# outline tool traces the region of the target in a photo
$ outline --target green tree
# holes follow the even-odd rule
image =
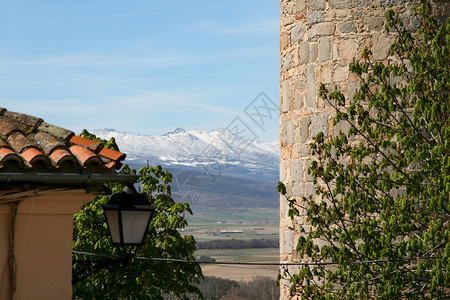
[[[415,9],[420,25],[417,33],[413,34],[403,29],[402,21],[390,10],[386,15],[386,30],[396,33],[397,37],[390,50],[396,62],[372,62],[369,49],[363,52],[361,61],[351,63],[348,69],[360,77],[360,88],[347,106],[344,95],[339,91],[330,92],[322,85],[319,94],[335,108],[334,124],[348,121],[351,130],[332,137],[319,134],[310,146],[315,158],[309,171],[313,175],[316,195],[299,199],[288,199],[292,218],[299,215],[300,208],[307,211],[306,219],[314,230],[301,232],[297,247],[298,257],[313,264],[301,266],[299,273],[290,275],[291,294],[301,294],[303,299],[448,299],[450,295],[450,216],[449,212],[450,178],[449,112],[450,64],[449,46],[450,40],[450,22],[448,18],[440,23],[432,16],[430,4],[425,0]],[[280,182],[278,190],[285,195],[285,186]]]
[[[89,257],[87,264],[74,263],[73,267],[74,273],[83,280],[75,283],[73,287],[73,298],[78,299],[163,299],[162,294],[172,294],[181,299],[188,299],[187,294],[192,293],[202,297],[197,285],[203,276],[199,264],[195,263],[194,253],[195,249],[195,241],[193,236],[182,237],[178,230],[185,227],[187,223],[184,217],[185,212],[192,213],[187,203],[177,203],[171,198],[170,185],[172,175],[158,166],[154,168],[146,166],[138,171],[140,177],[139,182],[142,193],[146,194],[149,200],[156,208],[144,245],[138,248],[129,246],[115,247],[111,243],[102,208],[109,200],[110,196],[98,196],[92,201],[83,206],[80,212],[74,217],[73,250],[85,252],[106,254],[129,257],[128,259],[122,259],[112,256],[109,262],[105,262],[105,257]],[[119,150],[113,138],[109,141],[102,140],[84,130],[81,136],[102,142],[107,148]],[[160,258],[185,260],[193,263],[148,260],[138,258]],[[114,193],[120,193],[124,185],[119,183],[107,185]],[[119,173],[124,174],[137,174],[125,164]],[[86,255],[74,253],[73,257],[74,261],[86,260]]]

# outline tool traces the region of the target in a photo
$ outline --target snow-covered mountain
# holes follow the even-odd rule
[[[133,166],[144,165],[148,162],[152,165],[159,164],[169,169],[190,169],[214,176],[220,175],[244,177],[260,181],[276,181],[278,176],[279,152],[279,142],[262,142],[245,140],[224,129],[219,129],[210,131],[198,130],[186,131],[180,127],[173,131],[160,136],[137,135],[118,131],[111,129],[101,129],[91,132],[105,140],[114,137],[121,151],[127,154],[127,158],[125,162]]]

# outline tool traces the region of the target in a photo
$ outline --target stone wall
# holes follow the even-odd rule
[[[383,61],[388,59],[389,47],[395,36],[384,32],[384,16],[387,9],[392,8],[403,17],[405,26],[412,30],[418,25],[417,19],[410,14],[416,1],[412,0],[280,0],[280,124],[281,146],[280,179],[286,186],[288,197],[299,198],[303,195],[314,194],[313,178],[306,172],[311,163],[312,157],[308,146],[314,136],[321,132],[326,135],[332,135],[336,132],[348,130],[348,125],[344,124],[334,127],[332,121],[333,109],[318,96],[320,82],[324,84],[331,90],[338,88],[350,99],[358,88],[358,78],[348,72],[348,65],[354,59],[358,59],[366,46],[373,50],[373,60]],[[290,228],[308,227],[301,216],[292,221],[287,215],[288,207],[287,202],[283,196],[280,201],[280,262],[298,262],[295,250],[299,234]],[[436,14],[449,16],[450,0],[438,0],[435,8]],[[289,280],[281,280],[281,299],[289,299]],[[291,271],[295,273],[295,267]]]

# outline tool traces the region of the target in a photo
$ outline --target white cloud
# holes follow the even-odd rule
[[[129,55],[125,56],[119,55],[107,55],[85,54],[69,54],[50,57],[34,58],[26,58],[10,57],[7,59],[0,59],[0,65],[7,66],[34,65],[32,66],[41,65],[45,66],[68,67],[98,66],[119,65],[131,66],[150,67],[161,67],[187,65],[194,64],[199,62],[200,57],[186,55],[186,54],[175,53],[175,54],[166,53],[162,56],[155,56],[150,58],[146,57]]]
[[[256,22],[247,24],[243,24],[235,26],[228,26],[219,24],[212,22],[206,22],[198,23],[193,26],[186,29],[186,31],[193,32],[204,32],[221,35],[238,35],[261,34],[274,34],[278,32],[278,26],[279,28],[278,20],[272,19],[274,20],[269,20]]]

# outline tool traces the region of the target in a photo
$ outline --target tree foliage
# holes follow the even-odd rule
[[[204,295],[205,299],[212,300],[226,299],[231,300],[235,299],[238,300],[255,300],[259,299],[270,300],[276,300],[280,299],[280,290],[276,287],[274,278],[266,276],[257,276],[250,281],[239,281],[214,277],[206,277],[200,282],[199,287]]]
[[[74,273],[83,275],[94,273],[73,286],[73,298],[78,299],[163,299],[162,294],[172,294],[181,299],[187,299],[186,293],[193,293],[201,296],[200,290],[196,286],[203,277],[200,266],[196,263],[193,254],[195,250],[195,241],[193,236],[182,237],[178,230],[185,227],[187,223],[184,217],[185,212],[192,213],[187,203],[177,203],[171,198],[170,185],[172,175],[168,172],[162,170],[161,166],[151,167],[147,166],[139,170],[140,177],[139,182],[141,190],[156,208],[144,245],[138,248],[129,246],[115,247],[111,243],[102,208],[109,200],[110,196],[98,196],[92,201],[83,206],[81,210],[74,218],[73,249],[77,251],[115,255],[129,257],[122,261],[113,257],[103,270],[105,257],[90,257],[86,264],[80,263],[87,258],[82,254],[74,254]],[[82,136],[102,142],[107,147],[119,150],[114,140],[106,141],[98,138],[84,130]],[[160,258],[186,260],[192,263],[146,260],[138,258]],[[119,183],[107,185],[114,193],[120,193],[125,185]],[[130,169],[126,164],[119,173],[124,174],[136,174],[136,170]]]
[[[340,122],[349,122],[350,130],[326,138],[321,132],[310,146],[315,158],[309,171],[313,175],[316,194],[298,199],[288,199],[292,218],[298,216],[300,211],[305,210],[307,222],[312,226],[310,231],[302,227],[297,247],[298,257],[313,264],[301,267],[299,273],[290,276],[291,294],[301,294],[303,299],[441,299],[450,297],[450,216],[449,212],[450,178],[450,129],[449,118],[450,64],[449,60],[450,26],[449,18],[440,23],[432,16],[430,3],[424,1],[415,9],[420,25],[416,35],[404,30],[400,19],[390,10],[386,15],[386,30],[396,33],[397,37],[391,48],[392,62],[375,62],[371,60],[372,54],[368,49],[364,50],[361,61],[352,62],[348,69],[360,77],[360,89],[348,103],[340,91],[329,92],[323,85],[319,94],[335,108],[334,126]],[[281,194],[287,194],[281,183],[278,188]]]
[[[225,239],[217,240],[212,240],[197,242],[197,249],[235,249],[264,248],[279,248],[279,240],[270,239],[266,239],[231,239],[223,240]]]

